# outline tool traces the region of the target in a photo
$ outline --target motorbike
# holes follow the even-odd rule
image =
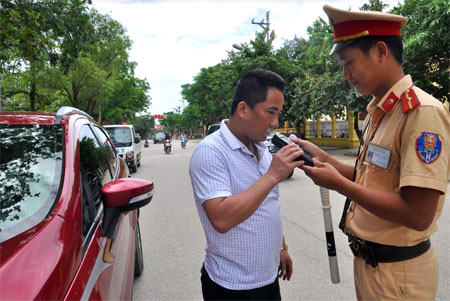
[[[182,137],[181,140],[181,145],[183,149],[186,147],[186,143],[187,141],[186,137]]]
[[[149,147],[149,143],[148,140],[145,140],[144,146],[145,148]]]
[[[166,154],[170,154],[171,150],[171,141],[168,139],[167,138],[164,142],[164,150]]]

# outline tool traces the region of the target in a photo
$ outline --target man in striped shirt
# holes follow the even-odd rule
[[[278,183],[286,178],[294,168],[301,166],[304,162],[293,162],[294,159],[303,154],[301,150],[292,145],[284,147],[272,157],[263,141],[278,125],[278,119],[284,100],[285,81],[277,74],[267,70],[257,69],[244,74],[238,83],[232,104],[230,119],[222,121],[220,129],[207,137],[197,146],[192,156],[189,169],[198,213],[205,232],[207,243],[201,279],[204,300],[233,299],[254,299],[281,300],[278,277],[289,280],[293,272],[292,261],[288,253],[282,230]]]

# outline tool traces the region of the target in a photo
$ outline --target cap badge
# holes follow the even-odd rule
[[[416,152],[419,159],[426,164],[431,164],[437,160],[441,152],[442,144],[438,134],[433,133],[429,132],[422,132],[420,136],[416,140]]]

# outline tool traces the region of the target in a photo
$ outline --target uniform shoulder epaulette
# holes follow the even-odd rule
[[[416,94],[412,88],[412,87],[403,92],[401,96],[401,97],[403,112],[406,113],[413,109],[414,108],[420,105],[420,102]]]
[[[391,111],[397,103],[399,99],[395,94],[394,92],[391,92],[389,95],[382,104],[382,106],[388,114],[389,113],[391,112]]]

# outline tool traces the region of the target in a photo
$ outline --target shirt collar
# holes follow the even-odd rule
[[[393,111],[393,107],[399,102],[401,94],[413,85],[412,79],[410,75],[406,75],[391,87],[379,101],[374,97],[370,102],[367,107],[368,113],[373,114],[373,113],[377,107],[382,110],[388,114],[391,114]]]

